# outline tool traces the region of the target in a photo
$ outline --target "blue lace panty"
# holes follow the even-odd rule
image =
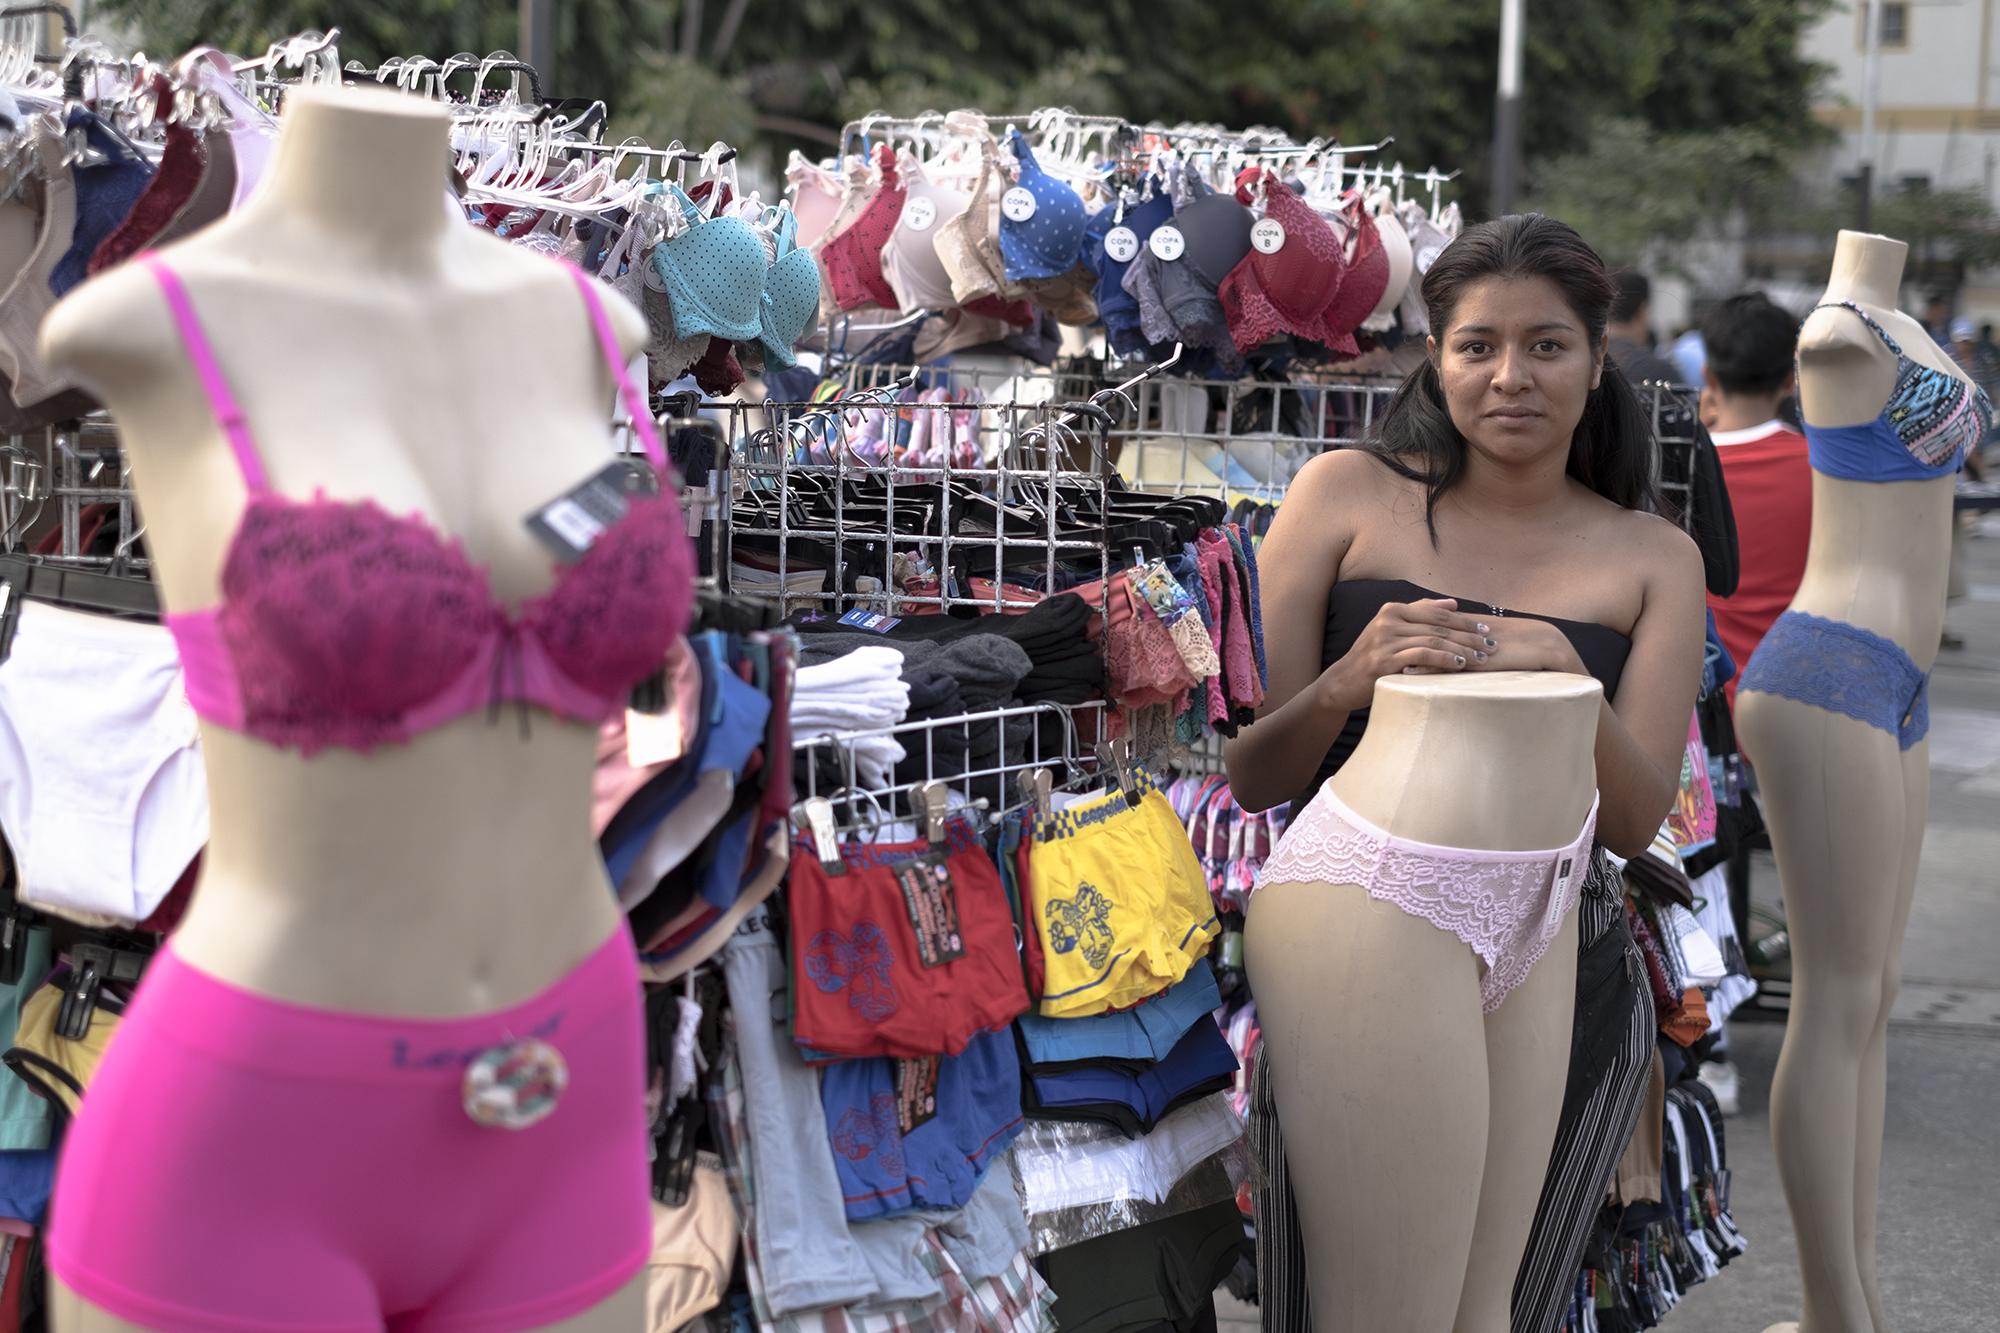
[[[1775,622],[1752,655],[1738,689],[1780,695],[1859,720],[1896,736],[1903,751],[1925,738],[1929,725],[1928,678],[1897,643],[1852,625],[1796,611],[1787,611]]]

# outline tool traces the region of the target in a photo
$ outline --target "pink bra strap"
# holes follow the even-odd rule
[[[580,290],[596,331],[599,342],[647,455],[657,469],[667,465],[667,457],[653,417],[642,394],[632,380],[597,288],[597,283],[576,266],[565,261],[565,265]]]
[[[170,267],[157,254],[147,253],[137,257],[156,278],[181,335],[186,351],[215,417],[233,449],[248,490],[255,494],[269,490],[269,484],[242,409],[234,397],[218,365],[184,285]]]

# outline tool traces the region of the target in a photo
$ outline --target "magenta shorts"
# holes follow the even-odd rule
[[[92,1081],[62,1150],[47,1241],[51,1271],[70,1288],[116,1317],[165,1333],[383,1333],[499,1333],[556,1323],[599,1304],[639,1273],[651,1245],[642,1000],[632,940],[624,928],[540,996],[504,1011],[463,1020],[399,1019],[315,1009],[274,1000],[219,981],[163,950],[154,960]],[[551,1111],[524,1129],[477,1123],[466,1111],[467,1067],[525,1037],[559,1051],[569,1076]]]

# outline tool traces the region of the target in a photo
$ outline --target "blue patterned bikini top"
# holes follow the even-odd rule
[[[1857,425],[1828,427],[1805,426],[1810,464],[1815,471],[1837,478],[1867,482],[1933,479],[1958,471],[1968,451],[1979,446],[1992,427],[1994,407],[1983,389],[1954,375],[1913,360],[1874,318],[1851,300],[1818,305],[1815,310],[1838,306],[1859,316],[1899,360],[1894,388],[1882,412],[1872,421]]]

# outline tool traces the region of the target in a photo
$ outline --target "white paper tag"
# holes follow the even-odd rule
[[[625,714],[627,763],[636,770],[674,762],[685,752],[686,742],[678,708],[673,705],[670,692],[668,707],[657,716],[629,708]]]
[[[1185,249],[1185,239],[1179,229],[1171,224],[1163,224],[1152,232],[1149,238],[1148,245],[1154,255],[1163,261],[1171,262],[1181,257]]]
[[[937,207],[934,201],[928,198],[918,197],[910,199],[906,204],[902,216],[903,225],[909,230],[920,232],[927,230],[935,223],[937,215]]]
[[[1578,868],[1577,859],[1566,852],[1556,860],[1550,891],[1550,901],[1545,924],[1548,929],[1558,928],[1569,902],[1568,891],[1571,879]]]
[[[1034,195],[1026,187],[1016,186],[1007,190],[1003,195],[1001,205],[1003,214],[1006,218],[1018,222],[1026,221],[1033,217],[1037,209],[1037,202]]]
[[[1119,225],[1110,229],[1105,236],[1104,243],[1105,252],[1112,261],[1123,263],[1130,262],[1139,253],[1139,242],[1135,232],[1127,226]]]
[[[1276,219],[1267,217],[1255,223],[1252,227],[1250,237],[1253,248],[1266,255],[1277,253],[1285,244],[1286,234],[1282,223]]]
[[[573,546],[582,549],[588,549],[605,530],[604,525],[574,501],[564,497],[550,504],[541,514],[546,523]]]

